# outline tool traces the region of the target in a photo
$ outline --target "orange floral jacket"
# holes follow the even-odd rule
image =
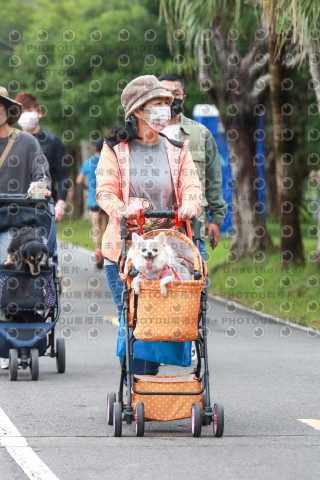
[[[129,193],[130,181],[130,169],[129,146],[128,142],[121,142],[113,146],[105,140],[96,172],[97,185],[96,190],[96,199],[101,208],[109,215],[109,221],[103,236],[102,245],[102,252],[104,256],[111,261],[118,262],[121,252],[120,222],[122,217],[121,209],[130,203]],[[201,202],[202,188],[195,165],[188,149],[188,145],[189,141],[181,142],[173,142],[163,135],[165,142],[166,148],[173,186],[179,207],[183,205],[188,206],[195,206],[198,214]]]

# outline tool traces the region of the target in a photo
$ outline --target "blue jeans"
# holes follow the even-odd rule
[[[116,264],[111,265],[105,265],[106,276],[110,291],[115,302],[119,318],[119,322],[122,312],[122,299],[123,283],[119,275],[118,268]],[[140,359],[131,359],[131,365],[132,373],[143,375],[157,375],[159,368],[159,363],[144,360]],[[122,358],[120,356],[120,364],[122,364]]]
[[[105,265],[105,271],[107,280],[109,287],[111,293],[117,309],[119,320],[121,316],[122,310],[122,297],[121,299],[123,288],[123,283],[119,275],[118,268],[116,264],[111,265]]]

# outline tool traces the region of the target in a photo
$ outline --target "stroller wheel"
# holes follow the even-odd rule
[[[65,371],[66,360],[65,351],[65,340],[62,338],[60,338],[56,340],[56,364],[57,372],[60,373],[64,373]]]
[[[119,438],[122,434],[122,403],[120,402],[115,402],[113,408],[113,426],[114,436]]]
[[[145,415],[144,409],[144,405],[141,401],[136,404],[135,413],[135,420],[136,436],[141,437],[144,435]]]
[[[191,421],[192,435],[195,437],[199,437],[201,434],[202,422],[201,407],[200,403],[193,403],[191,410]]]
[[[213,424],[213,432],[215,437],[220,437],[223,435],[224,427],[224,410],[223,405],[219,403],[215,403],[214,405]]]
[[[39,376],[39,362],[38,349],[30,349],[30,365],[31,375],[31,379],[35,381],[38,380]]]
[[[112,425],[113,423],[113,415],[114,405],[116,401],[116,394],[114,393],[109,393],[107,397],[107,421],[108,425]]]
[[[17,380],[18,370],[18,353],[17,349],[10,349],[9,354],[9,380],[11,381],[15,381]]]

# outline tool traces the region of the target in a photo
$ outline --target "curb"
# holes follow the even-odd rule
[[[251,309],[231,300],[227,300],[221,297],[208,293],[208,297],[212,300],[216,301],[225,305],[229,304],[235,306],[237,310],[241,310],[248,313],[253,314],[258,317],[268,320],[268,321],[288,326],[312,334],[312,336],[320,336],[320,330],[315,327],[308,327],[295,323],[284,320],[265,313],[259,312],[253,309]]]

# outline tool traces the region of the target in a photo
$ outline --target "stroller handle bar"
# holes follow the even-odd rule
[[[0,198],[10,198],[17,199],[26,198],[26,194],[12,194],[4,193],[0,193]]]
[[[142,210],[144,218],[163,218],[174,219],[177,212],[173,211],[163,210]],[[200,224],[198,219],[195,216],[192,220],[194,229],[194,238],[195,242],[200,241]],[[121,220],[121,239],[127,239],[127,219],[124,215]]]
[[[0,203],[7,203],[10,201],[14,202],[15,201],[22,205],[27,204],[36,204],[41,202],[50,203],[54,203],[52,197],[41,198],[35,198],[27,197],[27,194],[16,194],[0,193]]]
[[[175,211],[171,211],[165,210],[164,211],[158,210],[143,210],[143,213],[146,218],[171,218],[173,219],[175,215],[176,212]]]

